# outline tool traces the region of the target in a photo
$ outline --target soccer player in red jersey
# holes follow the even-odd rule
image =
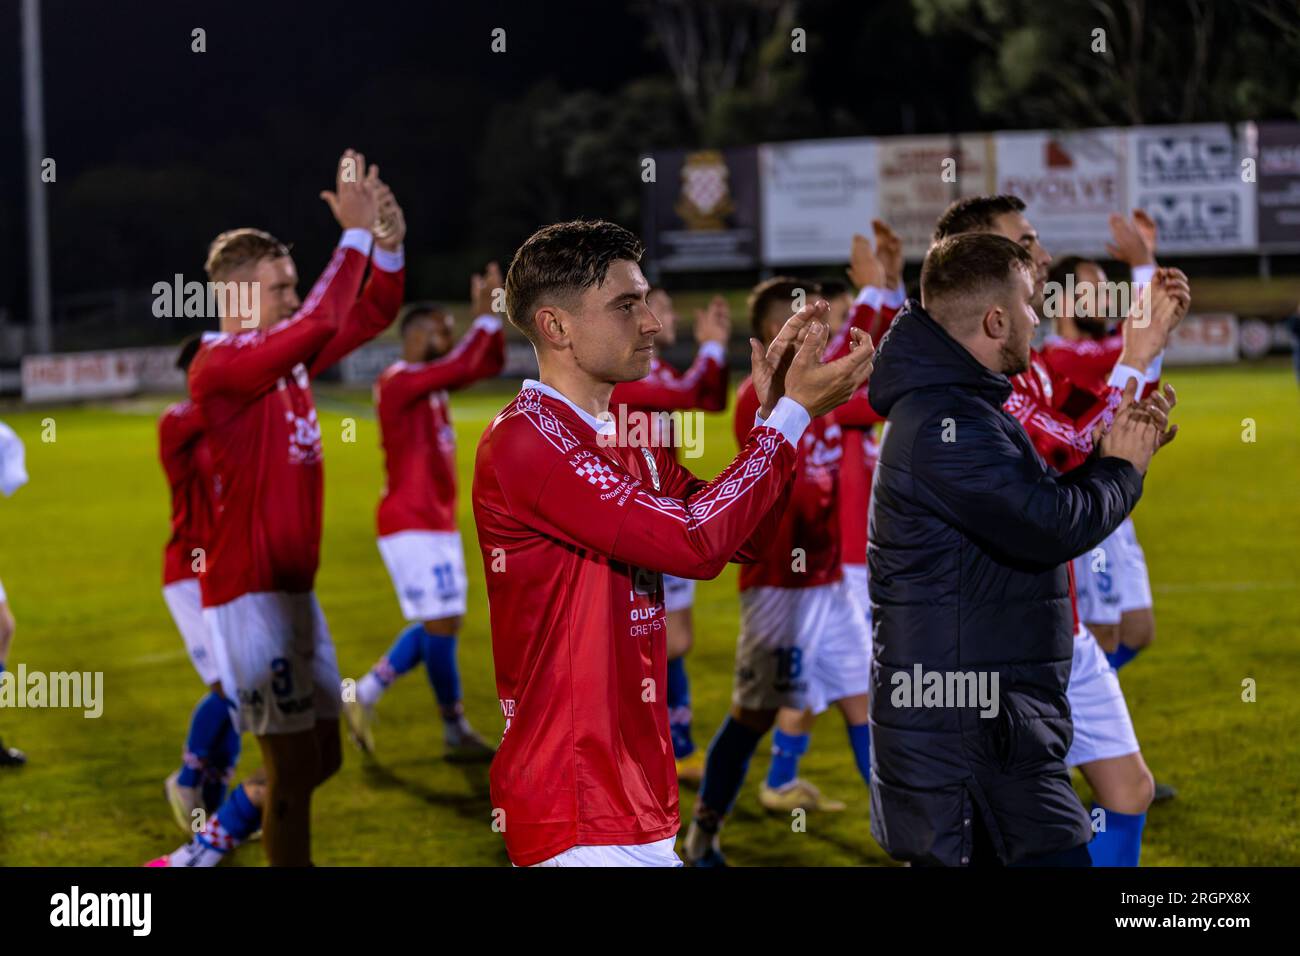
[[[658,287],[647,294],[647,305],[661,324],[649,372],[643,380],[617,384],[609,401],[615,423],[626,422],[655,429],[655,437],[675,450],[686,441],[684,418],[681,430],[673,427],[672,413],[724,410],[727,400],[726,346],[731,330],[730,310],[724,297],[715,296],[705,309],[697,310],[693,331],[699,347],[694,362],[682,373],[660,358],[661,350],[676,343],[677,315],[670,295]],[[667,704],[678,778],[682,783],[699,784],[704,763],[691,735],[692,718],[685,658],[693,646],[693,622],[694,580],[664,574],[668,661]],[[702,437],[702,428],[692,428],[688,454],[697,449]]]
[[[671,845],[678,828],[678,790],[664,694],[666,654],[662,573],[703,580],[716,576],[729,560],[754,560],[778,526],[799,442],[809,421],[846,401],[868,376],[873,350],[862,332],[853,331],[847,355],[823,365],[820,359],[828,338],[824,302],[814,301],[790,319],[768,349],[750,341],[758,416],[734,461],[712,482],[695,478],[666,448],[621,444],[607,407],[615,383],[637,381],[648,373],[660,324],[645,302],[649,287],[638,265],[643,250],[633,234],[611,223],[581,221],[547,226],[517,250],[505,282],[509,318],[535,346],[540,372],[489,426],[478,445],[473,488],[474,513],[486,570],[497,684],[507,728],[490,772],[494,822],[515,865],[680,865]]]
[[[866,563],[866,531],[870,486],[876,448],[873,428],[881,419],[865,400],[852,401],[838,408],[833,416],[840,429],[841,458],[837,496],[841,541],[841,567],[845,583],[857,600],[869,635],[871,623]],[[902,284],[903,254],[901,238],[883,221],[873,220],[875,247],[864,235],[854,235],[849,254],[848,278],[859,288],[855,297],[842,287],[820,283],[818,292],[830,302],[848,299],[842,321],[865,329],[874,341],[879,341],[906,299]],[[836,811],[845,809],[845,803],[825,797],[815,785],[798,777],[799,762],[810,746],[812,730],[818,716],[808,709],[783,706],[777,715],[768,771],[758,799],[766,809],[787,813],[796,808]],[[841,287],[846,291],[842,297],[835,294]]]
[[[740,574],[741,628],[737,645],[731,710],[710,744],[700,794],[682,849],[689,865],[724,866],[718,833],[738,794],[754,751],[783,708],[817,714],[835,703],[844,716],[860,771],[869,780],[868,692],[870,681],[870,637],[860,608],[843,579],[837,505],[841,459],[840,428],[832,415],[814,416],[799,443],[791,494],[775,533],[754,562],[742,566]],[[776,277],[758,284],[749,297],[749,316],[754,335],[764,343],[772,343],[792,311],[816,284],[789,277]],[[743,444],[761,404],[752,380],[747,380],[738,390],[734,423],[737,441]],[[795,778],[792,765],[782,792],[797,792],[810,808],[843,809],[824,799],[812,784]],[[783,761],[779,750],[796,750],[795,739],[778,731],[774,744],[778,763],[793,765],[798,753]],[[855,326],[845,330],[865,338],[867,334]],[[867,403],[863,392],[849,403]]]
[[[202,807],[207,814],[217,808],[239,755],[241,738],[232,721],[233,704],[222,695],[216,660],[202,612],[199,574],[205,565],[212,520],[209,490],[211,467],[207,448],[202,440],[203,420],[196,404],[187,400],[169,406],[159,420],[159,455],[169,488],[171,501],[171,535],[164,549],[162,595],[181,635],[194,668],[208,690],[194,708],[179,770],[168,776],[163,787],[178,824],[189,834],[194,820],[194,811]],[[196,335],[182,345],[176,366],[186,373],[201,342]]]
[[[1055,376],[1068,379],[1081,387],[1100,393],[1105,387],[1109,376],[1124,349],[1124,336],[1119,328],[1111,328],[1108,319],[1124,319],[1123,315],[1116,315],[1118,287],[1110,283],[1100,263],[1083,256],[1065,256],[1053,264],[1048,275],[1048,286],[1057,296],[1056,307],[1044,306],[1045,317],[1054,318],[1056,329],[1043,340],[1042,357]],[[1110,255],[1128,265],[1131,271],[1130,289],[1139,290],[1149,284],[1155,272],[1156,224],[1144,210],[1134,209],[1131,221],[1113,213],[1109,219],[1113,242],[1106,244]],[[1161,353],[1147,367],[1145,392],[1149,393],[1158,381],[1163,357]]]
[[[324,616],[312,590],[319,559],[323,486],[320,431],[310,387],[311,379],[389,326],[401,304],[404,278],[401,211],[360,154],[349,151],[340,159],[336,191],[321,193],[345,232],[329,264],[303,303],[296,294],[297,274],[287,248],[265,232],[243,229],[221,234],[210,249],[207,266],[211,281],[249,283],[258,293],[247,316],[225,309],[219,333],[207,333],[189,372],[190,392],[202,415],[212,461],[214,521],[206,568],[199,578],[204,608],[225,695],[237,701],[239,726],[255,734],[262,750],[268,788],[264,835],[268,860],[274,865],[309,865],[311,792],[339,767],[340,683],[336,657]],[[371,252],[380,212],[386,238]],[[360,298],[357,293],[368,264],[372,271]]]
[[[1014,391],[1003,407],[1023,424],[1040,455],[1062,473],[1078,466],[1093,451],[1093,440],[1110,422],[1117,409],[1144,388],[1148,368],[1163,350],[1170,334],[1185,314],[1191,298],[1185,275],[1177,270],[1159,270],[1148,288],[1150,299],[1134,298],[1129,320],[1124,323],[1124,348],[1101,396],[1054,374],[1036,350],[1030,350],[1030,367],[1010,378]],[[1097,832],[1089,847],[1095,865],[1137,865],[1145,816],[1154,794],[1154,781],[1142,757],[1119,682],[1099,644],[1079,618],[1072,572],[1069,590],[1078,626],[1068,692],[1076,734],[1065,763],[1079,767],[1094,791],[1095,811],[1103,812],[1107,827]],[[967,232],[994,232],[1028,249],[1036,265],[1034,305],[1040,312],[1051,258],[1024,214],[1024,203],[1014,195],[964,198],[951,205],[936,225],[935,240]],[[1150,395],[1141,402],[1154,417],[1165,420],[1175,397],[1170,391]],[[1162,433],[1166,442],[1176,434],[1176,427]]]
[[[1074,567],[1080,613],[1106,653],[1111,665],[1118,670],[1154,641],[1155,627],[1152,593],[1145,559],[1131,516],[1091,553],[1076,558]],[[1075,293],[1061,296],[1056,333],[1045,341],[1042,356],[1054,373],[1093,390],[1099,389],[1124,346],[1122,330],[1108,331],[1107,318],[1114,309],[1115,288],[1099,263],[1077,256],[1068,256],[1053,264],[1048,281]],[[1107,247],[1111,255],[1130,266],[1133,288],[1139,289],[1149,284],[1155,272],[1156,223],[1142,210],[1136,209],[1130,221],[1115,213],[1110,218],[1113,241]],[[1158,388],[1162,354],[1148,365],[1145,392]],[[1170,788],[1162,787],[1162,796],[1172,795]]]
[[[506,355],[500,319],[492,311],[493,294],[504,285],[498,264],[494,262],[471,279],[471,305],[477,317],[461,341],[455,344],[451,314],[434,303],[415,303],[405,309],[400,322],[403,357],[379,375],[374,392],[388,478],[377,511],[378,547],[392,580],[404,618],[410,623],[376,665],[357,683],[356,699],[343,701],[353,740],[367,753],[373,753],[372,709],[394,680],[423,661],[438,703],[449,757],[464,760],[490,759],[495,750],[474,731],[465,716],[456,661],[457,634],[466,609],[468,584],[457,518],[456,449],[448,393],[500,372]]]

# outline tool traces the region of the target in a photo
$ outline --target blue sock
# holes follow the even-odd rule
[[[1137,867],[1139,862],[1142,834],[1147,814],[1130,815],[1103,808],[1105,829],[1094,834],[1088,848],[1094,867]],[[1098,804],[1092,803],[1092,810],[1098,809]]]
[[[236,845],[245,841],[261,826],[262,815],[261,810],[252,804],[245,791],[244,786],[240,785],[234,789],[221,805],[199,839],[208,845],[223,844],[220,848],[226,850],[232,848],[229,841]]]
[[[858,725],[848,725],[848,732],[856,763],[861,776],[866,784],[870,787],[871,777],[871,755],[870,748],[871,744],[870,727],[869,722]]]
[[[794,780],[797,775],[799,761],[802,755],[806,753],[810,743],[810,734],[790,735],[778,729],[773,733],[772,756],[766,783],[769,788],[777,789]]]
[[[1111,666],[1117,671],[1138,655],[1140,649],[1134,649],[1120,643],[1116,651],[1105,654]]]
[[[198,703],[194,709],[186,742],[178,782],[182,786],[191,787],[198,786],[203,776],[205,767],[231,728],[229,709],[225,698],[210,690]]]
[[[751,757],[763,736],[728,716],[710,744],[698,804],[719,815],[724,815],[730,811],[743,783]]]
[[[432,635],[423,631],[422,650],[427,674],[445,719],[460,712],[461,688],[455,653],[457,639],[455,635]]]
[[[691,735],[692,717],[690,707],[690,692],[684,657],[679,657],[668,661],[667,670],[667,705],[669,717],[669,725],[675,758],[681,759],[693,753],[696,748]]]
[[[204,805],[210,808],[219,806],[226,792],[226,788],[234,776],[234,769],[240,755],[242,747],[241,735],[235,730],[233,723],[228,723],[226,732],[218,746],[214,748],[203,771],[203,795]]]
[[[385,687],[389,686],[397,677],[410,671],[421,661],[423,654],[423,637],[425,633],[423,624],[417,623],[411,625],[401,632],[384,656],[372,671]]]

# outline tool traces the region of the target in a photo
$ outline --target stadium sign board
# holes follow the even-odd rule
[[[762,207],[762,260],[766,265],[777,266],[843,262],[847,258],[853,234],[868,231],[871,219],[877,215],[877,141],[868,139],[851,139],[765,144],[758,149]]]

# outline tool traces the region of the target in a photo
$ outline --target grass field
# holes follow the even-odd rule
[[[1179,388],[1181,435],[1156,461],[1136,517],[1157,597],[1158,643],[1122,675],[1146,759],[1159,778],[1180,788],[1179,799],[1152,809],[1142,859],[1146,865],[1269,865],[1300,864],[1300,526],[1300,397],[1288,366],[1279,362],[1214,370],[1171,370],[1167,377]],[[0,505],[0,574],[19,622],[9,669],[104,671],[104,711],[96,721],[69,710],[0,710],[0,736],[29,752],[29,767],[0,775],[0,865],[134,865],[182,842],[161,794],[161,781],[177,763],[189,712],[202,690],[159,594],[161,548],[167,533],[168,500],[156,455],[155,418],[165,402],[151,400],[76,408],[0,407],[0,416],[25,439],[31,483]],[[315,805],[315,859],[323,865],[501,865],[507,862],[499,834],[492,833],[486,767],[467,769],[444,762],[439,724],[424,674],[419,669],[400,682],[380,705],[379,762],[369,765],[347,744],[344,769],[320,792]],[[382,479],[376,424],[364,393],[318,391],[326,453],[325,541],[317,591],[331,624],[344,676],[360,677],[403,625],[375,544],[373,514]],[[844,814],[810,817],[804,834],[758,808],[755,791],[767,761],[760,751],[724,841],[732,863],[742,865],[856,865],[889,863],[868,833],[868,802],[838,716],[825,715],[802,773],[851,804]],[[697,590],[696,650],[690,659],[697,739],[706,744],[726,710],[737,620],[735,568]],[[494,737],[500,732],[482,581],[468,496],[460,500],[472,590],[460,657],[468,713],[474,724]],[[498,387],[455,398],[463,488],[468,488],[474,443],[508,394]],[[710,416],[699,473],[712,474],[733,454],[729,415]],[[240,849],[233,865],[263,864],[260,845]],[[345,417],[356,418],[356,443],[341,442]],[[1257,702],[1241,701],[1245,678],[1257,681]],[[245,772],[258,763],[255,743],[246,737]],[[1243,442],[1244,418],[1255,424],[1255,442]],[[51,418],[55,441],[41,440]]]

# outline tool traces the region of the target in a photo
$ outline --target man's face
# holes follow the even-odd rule
[[[853,297],[846,291],[840,295],[828,300],[829,310],[826,320],[832,334],[839,332],[846,320],[850,309],[853,303]]]
[[[1028,251],[1033,259],[1035,268],[1033,308],[1040,311],[1043,301],[1043,292],[1051,262],[1051,255],[1040,243],[1036,232],[1022,212],[1008,212],[994,218],[992,231],[1020,245]]]
[[[450,351],[454,339],[452,316],[443,314],[427,313],[413,320],[408,324],[404,334],[404,354],[419,356],[418,361],[428,362],[442,357]]]
[[[661,347],[667,347],[673,345],[676,340],[676,324],[677,318],[671,297],[667,292],[661,289],[656,289],[647,295],[647,304],[650,310],[659,321],[662,327],[661,331],[656,337],[655,344]]]
[[[242,270],[234,278],[239,281],[257,282],[258,295],[254,299],[253,316],[236,318],[239,328],[268,330],[279,322],[292,316],[302,304],[296,292],[298,277],[294,263],[290,255],[260,260],[254,267]]]
[[[1106,288],[1107,276],[1097,263],[1083,262],[1075,267],[1075,294],[1073,300],[1064,303],[1064,307],[1076,326],[1085,333],[1097,337],[1104,335],[1107,327],[1107,319],[1113,306]]]
[[[1041,283],[1025,269],[1018,267],[1010,278],[1006,306],[1008,321],[1007,333],[999,346],[1001,372],[1011,377],[1029,369],[1031,339],[1039,321],[1037,308],[1034,303],[1034,296],[1041,296]]]
[[[653,356],[654,343],[663,326],[645,300],[650,288],[637,263],[629,260],[619,260],[611,264],[602,283],[585,290],[567,323],[570,345],[577,366],[597,381],[613,383],[639,380],[648,374]]]

